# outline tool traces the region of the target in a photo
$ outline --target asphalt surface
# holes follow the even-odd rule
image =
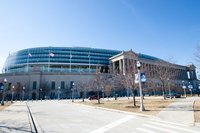
[[[32,125],[30,121],[25,102],[17,102],[10,106],[8,107],[2,111],[0,111],[0,133],[31,133],[32,131]]]
[[[155,117],[150,117],[138,115],[131,113],[126,113],[118,111],[101,109],[78,104],[70,101],[63,100],[57,101],[58,100],[50,101],[41,101],[27,102],[32,114],[39,133],[78,133],[76,132],[85,133],[148,133],[163,133],[167,132],[172,133],[174,132],[179,133],[200,133],[200,127],[190,123],[191,119],[190,116],[186,117],[188,115],[187,113],[189,110],[191,116],[193,111],[189,109],[192,104],[193,98],[188,98],[185,100],[183,99],[177,100],[176,104],[170,105],[168,109],[172,109],[167,111],[167,108]],[[30,115],[28,115],[28,111],[25,102],[17,102],[11,106],[0,112],[0,133],[13,133],[34,132],[33,125],[30,120]],[[185,111],[185,114],[178,115],[179,114],[180,109]],[[176,112],[177,115],[173,115],[172,120],[170,117],[172,114],[169,112]],[[182,119],[179,121],[175,121],[175,119]],[[185,119],[179,118],[181,116],[186,118]],[[181,122],[181,121],[187,121],[187,123]],[[170,119],[165,119],[169,117]]]
[[[193,104],[195,100],[200,100],[200,97],[188,97],[185,99],[176,99],[176,102],[173,103],[166,108],[157,115],[157,117],[158,117],[163,120],[171,121],[172,122],[184,124],[193,126],[194,125],[195,125],[194,121],[194,117]]]

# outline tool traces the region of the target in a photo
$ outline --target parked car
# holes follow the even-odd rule
[[[94,96],[91,96],[87,99],[92,100],[97,100],[101,98],[96,95],[92,95]]]
[[[181,94],[176,93],[172,93],[174,94],[171,94],[171,98],[177,98],[181,98]],[[168,98],[170,98],[170,95],[169,94],[165,96]]]
[[[174,98],[181,98],[181,94],[175,93],[174,95],[173,93]]]

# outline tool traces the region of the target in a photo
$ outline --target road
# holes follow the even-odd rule
[[[140,116],[129,113],[123,113],[115,111],[111,111],[87,106],[69,102],[65,101],[60,101],[54,100],[56,101],[49,101],[27,102],[35,119],[37,126],[40,132],[47,133],[67,133],[65,132],[74,133],[79,133],[77,132],[84,133],[124,133],[161,133],[159,132],[165,133],[169,132],[170,133],[176,132],[177,133],[199,133],[200,128],[183,124],[166,121],[160,119],[156,117],[148,117]]]

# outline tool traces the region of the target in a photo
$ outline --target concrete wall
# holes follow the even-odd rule
[[[20,82],[21,87],[21,92],[22,91],[24,90],[22,88],[25,87],[25,91],[24,89],[25,95],[25,99],[37,99],[44,98],[45,96],[48,98],[57,98],[59,94],[60,98],[71,98],[71,93],[70,82],[73,81],[74,81],[75,85],[77,81],[83,81],[87,82],[91,79],[94,78],[95,74],[89,74],[91,73],[85,74],[79,73],[74,74],[68,73],[44,73],[38,72],[36,73],[25,73],[5,74],[0,74],[0,82],[4,83],[4,78],[8,79],[7,80],[7,84],[12,83],[11,86],[15,86],[15,90],[18,83],[18,87]],[[64,81],[65,84],[64,89],[58,88],[61,87],[61,81]],[[33,84],[34,80],[37,83],[36,88],[37,89],[33,89]],[[51,86],[52,82],[55,82],[55,89],[51,89]],[[75,96],[79,96],[80,95],[78,91],[75,91]],[[12,90],[10,90],[6,92],[11,94]],[[22,95],[22,94],[23,93],[19,94]]]

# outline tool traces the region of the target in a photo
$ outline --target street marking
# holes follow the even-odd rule
[[[125,117],[116,121],[102,127],[91,132],[89,133],[103,133],[111,129],[112,128],[113,128],[127,121],[128,121],[134,117],[129,115]]]
[[[164,123],[171,124],[179,126],[181,126],[190,127],[188,125],[175,123],[173,122],[166,121],[155,119],[151,119],[154,121],[160,122]]]
[[[166,132],[173,133],[177,133],[172,130],[160,128],[152,125],[144,124],[145,127],[147,127],[155,129]]]
[[[198,133],[192,130],[188,129],[187,129],[180,127],[169,125],[167,125],[155,122],[150,122],[150,123],[158,125],[172,128],[180,130],[182,130],[193,133]]]
[[[139,130],[143,132],[150,133],[157,133],[155,131],[151,131],[143,128],[137,128],[137,130]]]

